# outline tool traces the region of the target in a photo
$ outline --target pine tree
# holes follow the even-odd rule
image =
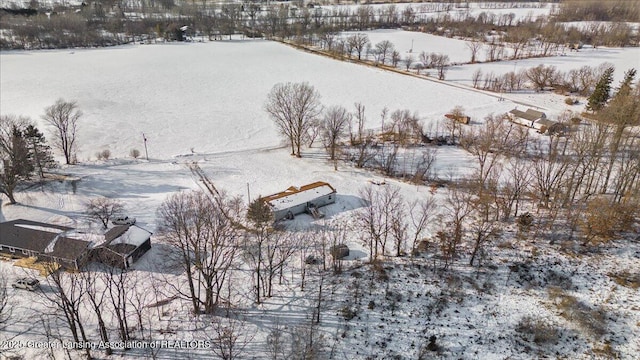
[[[28,125],[24,132],[24,137],[28,145],[34,167],[38,172],[41,178],[44,178],[44,169],[49,169],[55,167],[56,163],[53,157],[50,146],[47,146],[45,136],[37,128],[32,125]]]
[[[614,67],[608,67],[604,72],[600,78],[597,83],[594,91],[588,99],[587,110],[595,112],[601,110],[606,104],[610,97],[611,85],[613,78]]]
[[[0,193],[4,194],[8,197],[11,204],[15,204],[14,191],[17,186],[23,181],[29,178],[34,169],[33,163],[29,149],[21,128],[17,124],[16,120],[9,117],[3,117],[0,121]]]
[[[613,98],[614,99],[618,97],[626,97],[631,93],[632,87],[633,82],[637,72],[635,68],[632,68],[625,72],[624,78],[620,84],[620,86],[616,89],[616,93]]]

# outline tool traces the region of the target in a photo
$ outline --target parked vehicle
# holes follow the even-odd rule
[[[36,290],[39,286],[39,282],[37,279],[31,278],[20,278],[15,281],[12,285],[12,287],[16,288],[21,289],[32,291]]]
[[[136,218],[125,216],[118,216],[113,219],[112,222],[115,225],[134,225],[136,222]]]

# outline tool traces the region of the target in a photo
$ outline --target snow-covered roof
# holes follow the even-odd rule
[[[302,186],[300,188],[292,187],[283,192],[277,193],[263,198],[264,201],[275,211],[287,209],[313,200],[319,197],[335,193],[336,191],[331,185],[325,182],[317,182]]]
[[[148,231],[137,226],[134,225],[130,227],[118,237],[112,240],[108,245],[124,244],[133,245],[137,247],[141,245],[150,238],[151,232]]]

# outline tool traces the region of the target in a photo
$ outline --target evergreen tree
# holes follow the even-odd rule
[[[618,97],[625,97],[631,94],[632,86],[635,76],[637,72],[635,68],[632,68],[625,72],[624,78],[620,84],[620,86],[616,89],[616,93],[613,98],[614,99]]]
[[[29,178],[34,169],[30,151],[27,143],[24,137],[22,129],[19,124],[21,119],[5,116],[0,119],[0,193],[4,194],[8,197],[11,204],[15,204],[14,190],[23,181]]]
[[[259,197],[250,203],[247,212],[247,217],[254,227],[258,229],[266,227],[272,225],[274,219],[273,214],[270,208],[267,204],[262,198],[263,197]]]
[[[40,132],[37,128],[32,125],[28,125],[24,132],[24,137],[28,145],[32,160],[33,165],[42,179],[44,176],[44,169],[49,169],[55,167],[56,163],[53,157],[50,146],[46,145],[46,140],[44,134]]]
[[[597,83],[594,91],[588,99],[587,110],[595,112],[601,110],[609,99],[610,97],[611,85],[613,78],[614,67],[608,67],[604,72],[600,78]]]
[[[615,94],[606,106],[599,112],[598,117],[602,120],[617,125],[616,137],[620,136],[622,131],[628,126],[636,125],[640,125],[640,92],[638,88],[640,84],[636,84],[635,89],[633,84],[636,73],[636,69],[630,69],[625,74],[624,80],[622,81]]]

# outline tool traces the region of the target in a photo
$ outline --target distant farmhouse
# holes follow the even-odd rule
[[[151,233],[134,225],[116,226],[104,235],[88,234],[83,234],[70,227],[19,219],[11,221],[0,223],[0,255],[16,258],[36,258],[38,262],[55,263],[66,269],[79,270],[91,259],[122,268],[128,268],[147,251],[150,249],[150,239]]]
[[[292,186],[282,192],[263,197],[262,199],[270,208],[274,215],[275,221],[286,219],[293,219],[296,215],[304,213],[310,213],[315,219],[325,216],[317,208],[334,203],[336,199],[336,190],[329,184],[325,182],[315,182],[310,184],[299,187]]]
[[[525,126],[533,128],[535,122],[546,118],[546,114],[542,112],[531,109],[527,109],[526,111],[521,111],[516,108],[509,112],[511,121]]]
[[[550,135],[561,134],[565,131],[564,126],[559,123],[547,119],[546,114],[537,110],[529,109],[523,111],[516,109],[509,111],[509,120],[515,123],[536,129],[541,133],[546,133]]]

